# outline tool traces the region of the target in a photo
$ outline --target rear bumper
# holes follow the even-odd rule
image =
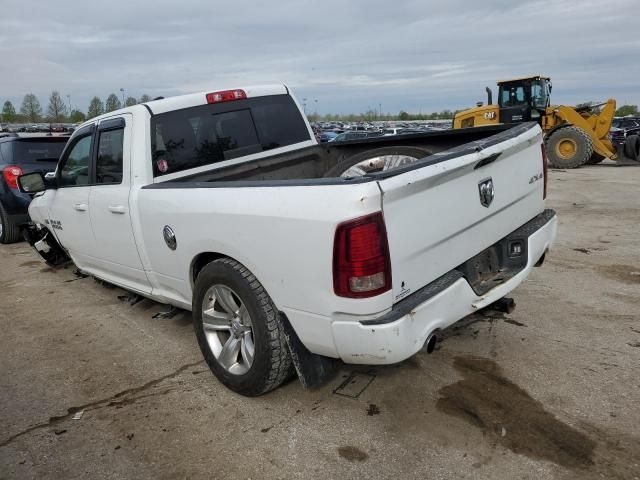
[[[347,363],[362,364],[390,364],[402,361],[418,352],[423,346],[427,338],[436,331],[447,327],[468,315],[502,298],[518,286],[529,274],[555,240],[557,228],[557,219],[554,211],[548,210],[519,229],[527,232],[527,264],[520,271],[504,282],[481,295],[476,294],[461,273],[454,270],[398,303],[387,313],[378,318],[363,321],[337,320],[331,325],[335,347],[340,358]]]

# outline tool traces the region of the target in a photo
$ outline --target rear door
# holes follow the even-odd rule
[[[94,150],[95,168],[95,179],[90,191],[89,201],[91,222],[93,231],[92,252],[98,275],[106,280],[110,280],[141,292],[150,292],[151,288],[143,268],[134,237],[131,220],[129,200],[131,181],[131,146],[132,114],[124,114],[119,116],[103,120],[97,125]]]
[[[389,244],[393,279],[394,302],[401,299],[441,276],[492,245],[534,217],[544,209],[543,194],[543,165],[541,149],[541,130],[536,126],[515,127],[521,134],[514,138],[510,138],[481,150],[472,146],[458,156],[438,162],[435,154],[427,165],[395,175],[391,174],[378,182],[383,195],[383,209]],[[508,130],[502,136],[509,136]]]

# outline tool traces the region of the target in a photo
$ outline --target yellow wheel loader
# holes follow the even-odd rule
[[[549,164],[556,168],[575,168],[588,163],[598,163],[606,158],[617,159],[617,153],[608,136],[616,108],[615,99],[609,99],[606,103],[585,107],[551,106],[550,97],[552,85],[549,77],[535,76],[498,82],[498,103],[493,105],[491,89],[487,88],[487,106],[479,102],[476,107],[458,113],[454,116],[453,128],[464,128],[502,123],[538,122],[545,133],[545,143]],[[594,109],[602,106],[598,114]]]

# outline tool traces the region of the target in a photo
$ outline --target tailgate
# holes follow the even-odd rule
[[[543,163],[541,149],[542,136],[540,128],[535,124],[523,124],[491,137],[434,155],[407,171],[391,172],[378,181],[382,194],[382,204],[388,236],[392,270],[394,303],[436,279],[492,245],[543,211]],[[487,187],[490,180],[494,186],[493,199]]]

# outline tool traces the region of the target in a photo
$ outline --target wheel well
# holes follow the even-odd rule
[[[204,252],[199,254],[192,260],[190,269],[191,273],[190,277],[192,289],[194,287],[197,277],[202,269],[208,264],[215,260],[227,257],[227,256],[220,253],[212,252]]]

